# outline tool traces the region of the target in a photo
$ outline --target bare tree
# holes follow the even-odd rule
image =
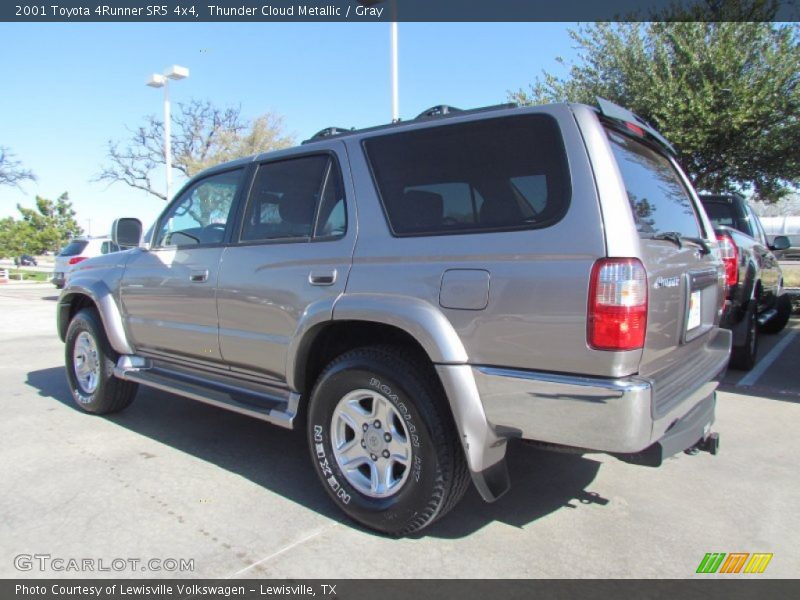
[[[6,147],[0,147],[0,185],[7,185],[20,188],[20,183],[27,180],[32,181],[37,180],[32,171],[23,168],[21,163],[14,158],[14,154]]]
[[[212,165],[261,152],[288,147],[294,143],[293,137],[285,132],[282,117],[267,113],[249,122],[242,118],[240,107],[219,108],[208,101],[193,100],[188,103],[178,105],[178,109],[173,117],[171,144],[173,168],[188,178]],[[153,116],[148,116],[144,124],[131,132],[130,137],[123,142],[108,141],[108,163],[96,177],[95,181],[121,182],[166,200],[166,195],[152,182],[162,174],[155,171],[165,165],[164,146],[164,127],[162,121]]]

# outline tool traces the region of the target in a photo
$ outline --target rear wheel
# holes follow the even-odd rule
[[[396,348],[376,346],[351,350],[333,361],[321,374],[311,395],[308,417],[308,434],[313,464],[326,491],[349,517],[372,529],[395,536],[405,535],[426,527],[449,511],[459,500],[470,482],[463,451],[437,377],[431,366]]]
[[[67,332],[65,346],[66,373],[68,382],[74,401],[84,411],[96,414],[106,414],[119,411],[127,407],[132,401],[138,388],[137,384],[116,378],[113,373],[115,362],[118,357],[111,347],[105,335],[101,321],[95,309],[87,308],[77,313],[70,322]]]
[[[777,313],[761,327],[761,331],[770,334],[778,333],[784,329],[791,317],[792,307],[791,297],[787,294],[783,294],[777,298],[775,309]]]
[[[747,333],[744,342],[741,346],[733,346],[731,354],[730,365],[732,368],[740,370],[748,370],[752,369],[756,362],[758,346],[758,325],[756,315],[756,303],[752,302],[746,313],[744,325]]]

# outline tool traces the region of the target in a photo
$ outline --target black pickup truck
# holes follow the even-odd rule
[[[737,369],[748,370],[755,365],[758,347],[758,332],[777,333],[783,329],[790,318],[792,307],[790,297],[783,293],[783,277],[777,258],[773,252],[787,249],[790,244],[786,236],[777,236],[771,246],[757,216],[742,196],[738,194],[725,194],[719,195],[701,194],[700,198],[708,215],[714,226],[726,272],[727,286],[727,296],[721,325],[733,331],[733,343],[730,366]]]

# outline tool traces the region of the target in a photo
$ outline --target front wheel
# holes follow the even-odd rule
[[[74,401],[84,411],[97,414],[106,414],[119,411],[127,407],[132,401],[138,388],[137,384],[116,378],[113,373],[116,356],[107,339],[98,314],[94,309],[86,308],[77,313],[70,322],[67,332],[65,344],[65,358],[67,379]]]
[[[461,498],[469,483],[469,476],[462,447],[437,377],[431,366],[396,348],[376,346],[351,350],[333,361],[321,374],[311,394],[308,418],[308,434],[313,464],[326,491],[349,517],[372,529],[395,536],[406,535],[426,527],[449,511]]]

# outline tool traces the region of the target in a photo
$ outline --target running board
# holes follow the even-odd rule
[[[122,357],[114,370],[114,375],[119,378],[185,397],[271,423],[291,430],[298,407],[300,395],[294,392],[288,392],[282,397],[275,395],[257,392],[253,390],[209,382],[202,385],[176,374],[158,369],[132,367],[129,361],[124,361],[127,357]]]

